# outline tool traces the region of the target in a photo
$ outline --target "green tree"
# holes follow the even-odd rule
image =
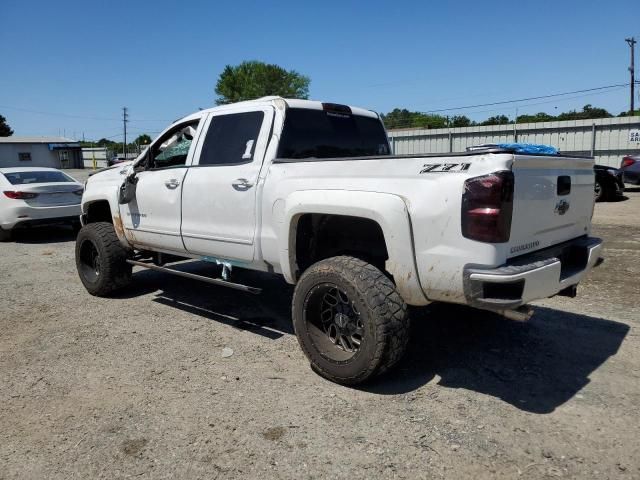
[[[469,118],[463,115],[457,115],[459,116],[454,116],[450,118],[450,126],[453,127],[467,127],[472,125],[473,123]]]
[[[117,143],[113,141],[105,138],[102,138],[96,142],[97,145],[101,147],[107,147],[109,148],[116,144]]]
[[[215,89],[217,95],[216,104],[220,105],[258,98],[265,96],[275,95],[290,98],[308,99],[310,79],[294,70],[288,71],[277,65],[254,61],[246,61],[236,66],[227,65],[218,79]]]
[[[548,114],[544,112],[540,112],[533,115],[519,115],[517,118],[517,123],[532,123],[539,122],[552,121],[557,118],[552,115]]]
[[[601,108],[595,108],[588,104],[584,106],[582,111],[578,112],[574,110],[567,112],[562,113],[557,116],[557,120],[580,120],[584,119],[605,118],[609,118],[613,116],[605,109]]]
[[[6,137],[10,136],[14,133],[7,122],[5,117],[1,115],[0,116],[0,137]]]
[[[630,110],[622,112],[618,115],[618,117],[635,116],[640,116],[640,110],[634,110],[634,112],[632,115]]]
[[[387,114],[382,114],[381,117],[385,124],[386,128],[390,129],[405,128],[445,128],[447,125],[447,118],[439,115],[427,114],[420,112],[412,112],[406,109],[396,108]]]
[[[507,116],[503,115],[496,115],[498,116],[493,116],[482,122],[478,124],[482,126],[497,125],[507,124],[509,123],[509,119]]]
[[[140,135],[135,139],[133,143],[138,145],[140,146],[147,145],[151,143],[152,139],[149,135],[145,134],[141,134],[143,135]]]

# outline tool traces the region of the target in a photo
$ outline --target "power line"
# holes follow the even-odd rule
[[[561,99],[561,101],[565,101],[597,95],[601,95],[605,94],[614,93],[627,87],[627,83],[622,86],[605,92],[595,92],[579,95],[577,95]],[[474,110],[476,111],[466,112],[470,115],[485,113],[505,113],[505,108],[493,108],[495,109]],[[547,104],[553,103],[559,101],[556,99],[518,105],[518,108],[522,108]],[[427,127],[416,127],[410,121],[400,124],[396,124],[390,129],[405,128],[422,129]],[[423,113],[422,111],[417,113]]]
[[[22,108],[23,107],[16,107],[5,105],[0,105],[0,108],[2,108],[30,113],[60,117],[92,120],[101,121],[114,121],[121,122],[122,118],[99,117],[53,112],[35,110]],[[171,122],[174,120],[168,119],[137,119],[128,121],[132,123],[143,122]]]
[[[501,105],[541,99],[552,98],[580,93],[591,92],[620,87],[625,87],[629,84],[625,83],[592,88],[560,93],[538,96],[509,100],[472,105],[457,107],[438,109],[421,112],[419,113],[436,113],[449,111],[464,110],[472,108]]]

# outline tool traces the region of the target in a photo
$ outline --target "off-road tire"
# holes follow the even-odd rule
[[[12,230],[6,230],[1,227],[0,228],[0,242],[7,242],[11,240],[12,236]]]
[[[89,293],[96,296],[107,296],[125,287],[131,283],[132,275],[132,266],[126,262],[129,251],[122,246],[111,223],[105,222],[95,222],[82,227],[76,238],[75,256],[78,273],[83,284]],[[98,258],[98,266],[94,268],[94,273],[98,271],[97,275],[91,275],[86,252],[94,248]]]
[[[407,312],[407,306],[398,293],[392,281],[376,267],[357,258],[346,256],[338,256],[319,261],[304,272],[296,286],[293,297],[292,306],[293,325],[300,345],[310,362],[312,369],[320,375],[336,383],[353,385],[364,382],[388,370],[400,360],[405,352],[409,336],[409,318]],[[345,362],[333,361],[325,356],[314,343],[310,333],[305,310],[313,290],[328,283],[334,284],[344,291],[357,307],[364,332],[363,341],[354,357]]]
[[[607,198],[607,194],[606,190],[603,186],[602,183],[596,180],[594,186],[594,200],[595,202],[599,202],[604,200]]]

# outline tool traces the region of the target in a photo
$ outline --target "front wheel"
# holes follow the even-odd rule
[[[77,236],[75,252],[77,270],[83,284],[89,293],[96,296],[106,296],[130,284],[132,273],[132,266],[126,262],[128,256],[128,252],[119,241],[112,224],[105,222],[97,222],[83,226]]]
[[[386,371],[399,361],[406,349],[409,333],[409,322],[406,305],[389,278],[372,265],[353,257],[341,256],[323,260],[313,265],[304,272],[294,291],[292,310],[294,327],[300,345],[315,371],[323,377],[340,384],[355,384],[363,382]]]

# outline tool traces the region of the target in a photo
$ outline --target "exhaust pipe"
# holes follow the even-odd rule
[[[523,305],[514,310],[504,310],[500,312],[505,318],[516,321],[521,322],[527,322],[535,312],[531,306],[527,305]]]

